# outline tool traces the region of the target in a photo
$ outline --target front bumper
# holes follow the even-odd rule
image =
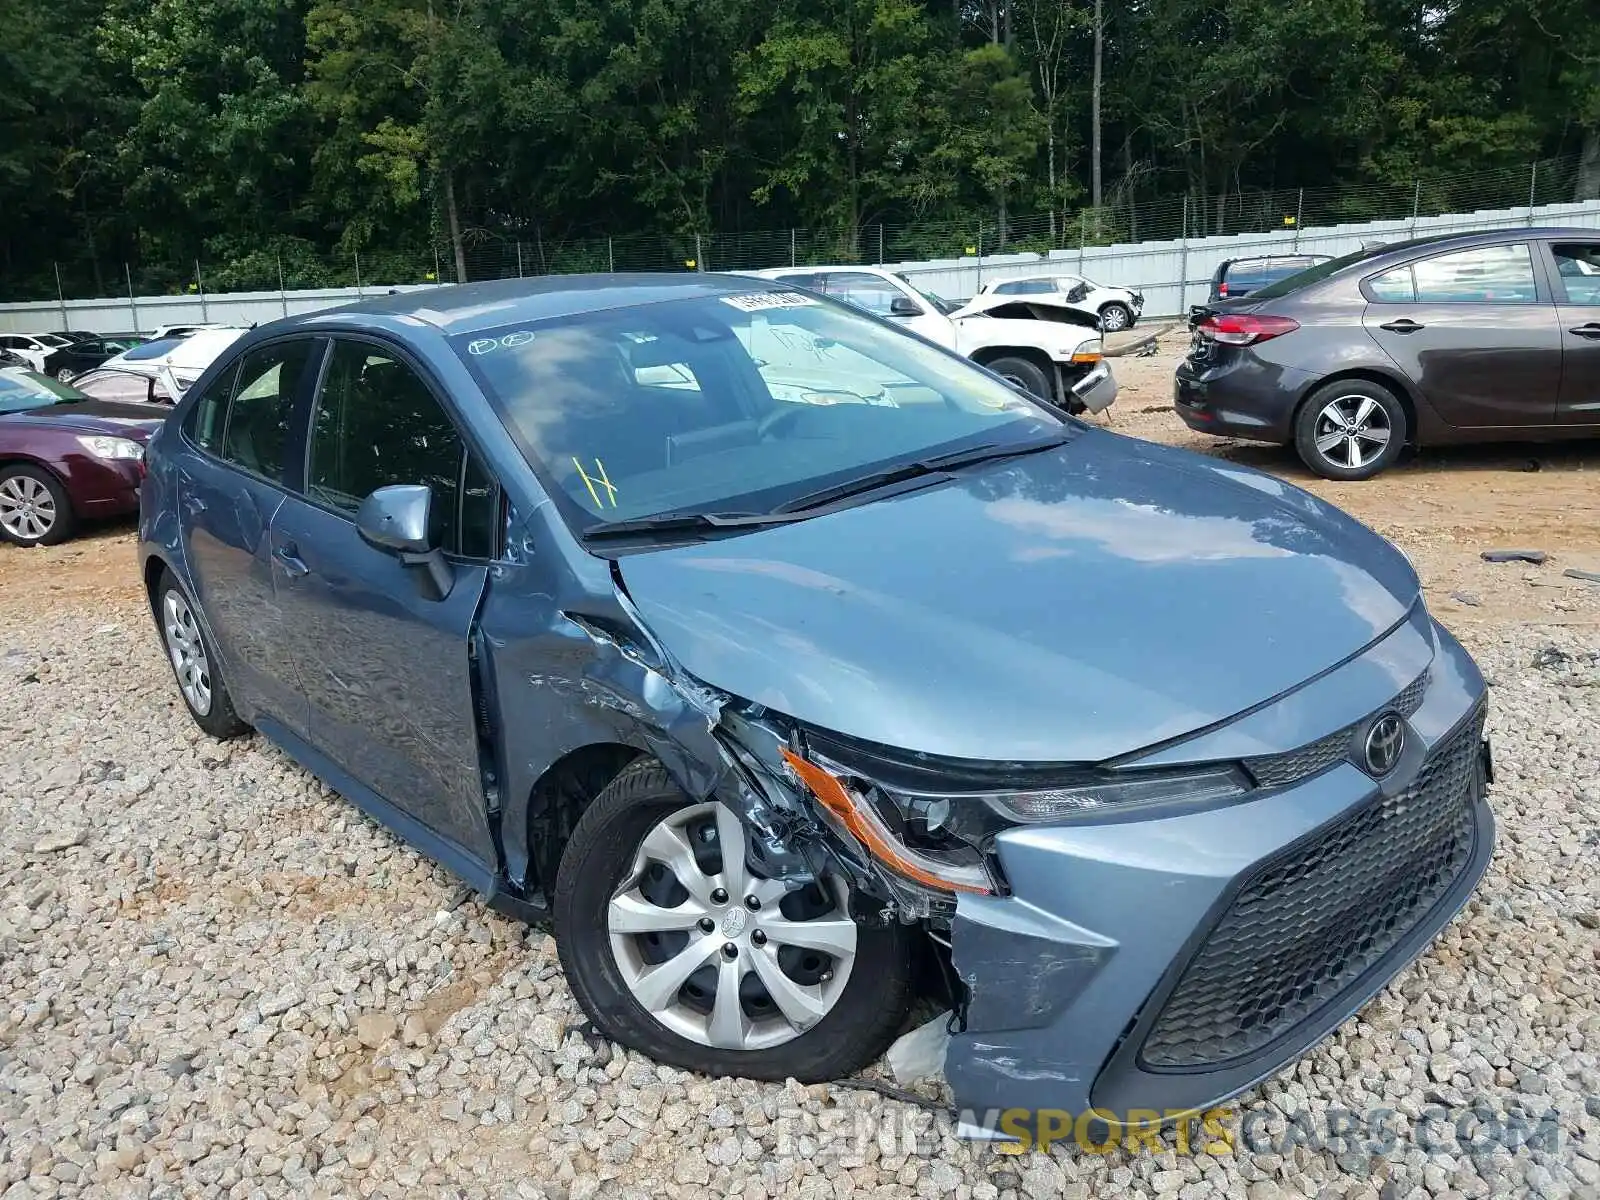
[[[1118,397],[1118,386],[1108,364],[1102,359],[1085,375],[1071,384],[1069,390],[1076,401],[1082,405],[1085,411],[1093,413],[1102,411],[1110,406]]]
[[[1495,832],[1484,794],[1489,762],[1481,736],[1484,684],[1473,663],[1448,634],[1434,626],[1435,654],[1419,704],[1406,720],[1409,748],[1390,774],[1377,782],[1348,758],[1248,803],[1157,819],[1008,830],[996,846],[1013,894],[1005,897],[960,896],[951,932],[955,967],[969,989],[968,1029],[950,1043],[946,1067],[966,1134],[1003,1137],[1049,1113],[1080,1115],[1091,1108],[1122,1124],[1205,1110],[1278,1071],[1334,1030],[1421,952],[1464,904],[1491,857]],[[1317,682],[1350,682],[1361,658]]]
[[[64,484],[76,512],[87,517],[112,517],[136,512],[138,508],[138,491],[144,476],[142,463],[134,460],[102,460],[86,454],[73,453],[65,456],[51,465]]]

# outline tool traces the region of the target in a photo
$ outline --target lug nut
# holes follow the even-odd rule
[[[761,908],[761,903],[758,897],[750,895],[745,898],[745,906],[752,912],[757,911]]]
[[[834,977],[834,973],[831,971],[823,971],[820,976],[820,982],[830,982]]]
[[[716,888],[711,894],[711,899],[714,904],[725,904],[728,900],[728,894],[723,888]]]
[[[751,939],[752,943],[757,946],[761,946],[765,945],[767,941],[767,937],[762,930],[758,929],[752,932]]]
[[[698,921],[698,926],[701,931],[708,934],[714,931],[716,927],[715,923],[710,917],[703,917]]]
[[[732,959],[736,958],[738,954],[737,946],[732,941],[724,944],[722,951],[725,958]]]

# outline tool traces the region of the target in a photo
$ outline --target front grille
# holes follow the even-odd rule
[[[1447,892],[1472,857],[1475,841],[1474,798],[1483,716],[1482,710],[1424,764],[1415,781],[1397,796],[1376,801],[1264,869],[1240,892],[1184,972],[1142,1045],[1141,1060],[1154,1070],[1215,1067],[1253,1054],[1322,1009],[1382,958]]]
[[[1348,756],[1353,747],[1356,733],[1364,725],[1364,721],[1353,724],[1297,749],[1283,753],[1245,760],[1245,765],[1260,787],[1285,786],[1319,773]],[[1394,711],[1409,719],[1420,707],[1425,693],[1428,676],[1425,672],[1399,693],[1392,702],[1381,711]]]

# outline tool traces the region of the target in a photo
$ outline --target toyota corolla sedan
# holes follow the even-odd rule
[[[850,307],[767,280],[705,274],[510,281],[420,292],[276,322],[245,335],[190,389],[150,445],[138,551],[157,629],[191,716],[217,738],[257,729],[351,801],[520,917],[552,917],[567,977],[586,1014],[614,1040],[684,1068],[768,1079],[838,1077],[878,1056],[903,1025],[916,986],[941,959],[957,1021],[945,1064],[958,1103],[983,1127],[1005,1109],[1199,1109],[1274,1072],[1333,1030],[1427,946],[1470,894],[1492,852],[1483,680],[1470,658],[1424,609],[1417,576],[1397,549],[1335,509],[1270,476],[1112,434],[1066,416],[958,357]],[[841,395],[872,383],[871,403],[796,400],[787,372],[803,358]]]

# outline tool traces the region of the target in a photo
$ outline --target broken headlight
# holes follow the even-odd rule
[[[997,833],[1020,824],[1063,823],[1097,816],[1111,819],[1226,804],[1247,795],[1251,785],[1241,770],[1228,764],[1173,772],[1147,772],[1122,776],[1088,771],[1060,784],[1045,782],[1004,789],[983,786],[981,778],[959,770],[960,781],[934,779],[926,764],[907,767],[881,760],[852,767],[831,759],[784,750],[783,757],[841,829],[855,838],[873,857],[901,875],[942,891],[992,893],[1002,888],[992,845]]]

